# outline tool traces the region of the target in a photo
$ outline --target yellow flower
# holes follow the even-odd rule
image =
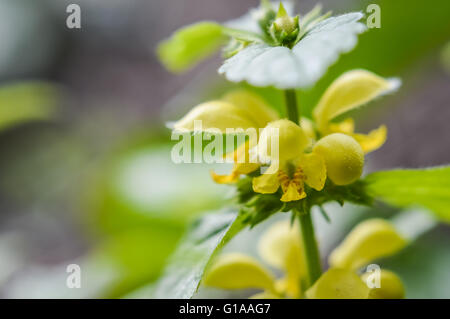
[[[365,70],[353,70],[342,75],[327,89],[314,111],[314,123],[304,118],[300,119],[300,126],[291,121],[283,119],[258,96],[247,91],[240,90],[229,93],[220,100],[205,103],[196,107],[174,125],[174,129],[193,131],[196,121],[202,121],[202,131],[226,133],[227,128],[254,129],[256,133],[234,151],[225,156],[233,161],[234,165],[230,174],[224,175],[211,174],[215,182],[225,184],[238,182],[240,176],[252,173],[264,165],[270,165],[265,173],[252,180],[254,192],[265,194],[276,193],[280,187],[283,193],[280,201],[287,202],[300,200],[306,197],[305,184],[319,191],[323,189],[327,175],[335,185],[347,185],[356,181],[362,174],[364,163],[364,154],[381,146],[386,140],[386,128],[382,126],[367,135],[354,133],[354,125],[351,117],[339,123],[331,122],[337,117],[377,97],[390,92],[398,87],[399,80],[386,80]],[[314,144],[316,137],[316,129],[322,138]]]
[[[365,70],[353,70],[343,74],[330,85],[321,98],[314,110],[313,115],[318,130],[322,136],[334,133],[343,133],[352,136],[361,146],[364,152],[367,153],[377,149],[383,145],[386,139],[387,133],[387,128],[383,125],[366,135],[360,134],[354,132],[354,121],[350,118],[338,123],[333,123],[332,121],[343,114],[371,101],[380,96],[393,92],[399,87],[400,83],[399,79],[385,79]]]
[[[305,149],[310,145],[310,138],[314,133],[311,125],[306,119],[302,119],[302,123],[305,123],[306,131],[294,123],[288,120],[279,118],[276,112],[272,109],[259,97],[247,91],[239,90],[227,94],[219,101],[213,101],[202,104],[194,108],[185,116],[174,124],[174,130],[194,131],[194,122],[201,120],[203,131],[208,132],[215,130],[225,133],[227,128],[255,129],[264,128],[256,140],[251,139],[241,145],[231,154],[227,154],[228,158],[233,158],[234,166],[229,175],[218,175],[213,172],[211,174],[216,183],[233,183],[237,181],[240,175],[252,173],[261,166],[259,158],[264,158],[265,162],[272,162],[268,172],[254,179],[254,191],[261,193],[275,193],[281,185],[284,193],[283,201],[299,200],[305,197],[304,186],[305,182],[310,186],[318,190],[323,188],[326,177],[326,171],[323,159],[314,154],[304,154]],[[279,149],[271,150],[272,143],[274,138],[273,129],[277,129],[279,138],[276,144]],[[260,157],[251,159],[251,149],[258,144],[258,154],[252,155]]]
[[[259,158],[270,160],[271,164],[265,173],[260,176],[253,179],[253,190],[258,193],[267,194],[275,193],[281,185],[283,193],[281,201],[286,202],[299,200],[306,197],[304,183],[317,190],[322,190],[324,186],[326,178],[326,168],[323,158],[314,153],[306,154],[304,152],[309,145],[309,139],[302,129],[294,123],[288,120],[279,120],[268,124],[261,134],[258,145]],[[271,148],[273,136],[272,131],[273,128],[278,129],[279,134],[278,139],[279,151],[276,155]]]
[[[333,133],[319,140],[313,147],[313,152],[322,156],[325,161],[328,177],[337,185],[347,185],[356,181],[361,175],[363,171],[364,161],[364,154],[362,149],[356,140],[350,136],[340,133]]]
[[[330,268],[316,281],[314,285],[305,291],[306,267],[298,224],[292,225],[286,221],[277,222],[273,225],[263,234],[258,243],[258,252],[263,261],[269,265],[284,272],[284,277],[278,279],[262,264],[254,258],[239,253],[230,253],[219,256],[214,262],[208,271],[203,282],[205,286],[223,289],[241,289],[254,288],[263,290],[250,298],[298,298],[321,299],[377,299],[404,298],[404,289],[401,280],[392,272],[383,269],[380,273],[380,287],[369,288],[367,283],[370,278],[371,273],[363,273],[361,276],[356,272],[374,260],[392,255],[404,248],[407,242],[395,229],[389,222],[381,219],[369,219],[357,225],[341,244],[330,254],[329,259]]]
[[[205,286],[223,289],[246,289],[250,288],[263,290],[250,298],[264,299],[287,298],[298,298],[302,297],[301,281],[304,277],[305,266],[303,252],[299,238],[299,228],[297,223],[293,227],[288,223],[283,221],[275,224],[261,237],[258,247],[259,254],[263,261],[269,265],[284,272],[285,276],[280,279],[276,279],[275,275],[255,258],[244,255],[245,254],[233,253],[223,254],[216,259],[208,271],[203,282]]]
[[[227,94],[220,100],[207,102],[195,107],[185,116],[174,124],[174,130],[194,131],[194,121],[202,121],[202,128],[204,132],[213,132],[217,129],[222,133],[226,133],[226,130],[231,128],[240,129],[255,129],[258,134],[258,129],[266,127],[268,123],[279,119],[278,114],[270,107],[258,96],[248,91],[242,90],[237,90]],[[258,169],[260,166],[256,160],[250,160],[250,149],[254,147],[258,141],[258,136],[239,146],[232,154],[226,154],[227,157],[233,159],[234,167],[229,175],[218,175],[212,172],[212,178],[218,183],[226,184],[236,182],[241,174],[248,174]]]
[[[369,219],[356,226],[347,236],[341,244],[330,254],[329,259],[330,269],[322,275],[310,289],[306,293],[307,298],[314,299],[333,299],[337,298],[350,299],[355,299],[378,298],[384,299],[391,298],[403,298],[404,294],[404,289],[400,279],[392,272],[385,270],[381,270],[380,277],[380,288],[369,288],[367,281],[369,273],[358,276],[357,271],[377,259],[387,257],[393,255],[406,246],[407,242],[395,229],[389,222],[381,219]]]

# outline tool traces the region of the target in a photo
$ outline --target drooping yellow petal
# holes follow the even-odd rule
[[[273,267],[283,270],[287,276],[277,282],[278,290],[282,291],[292,298],[300,297],[299,283],[305,274],[306,267],[302,248],[299,235],[299,228],[297,223],[292,224],[287,221],[281,221],[272,225],[261,237],[258,243],[258,251],[261,257],[265,262]]]
[[[201,132],[210,132],[217,133],[217,129],[222,133],[226,133],[226,129],[243,128],[241,129],[256,128],[259,126],[251,118],[247,112],[230,103],[221,101],[211,101],[199,105],[194,108],[181,119],[174,124],[174,129],[177,130],[193,131],[198,128],[194,124],[201,125]]]
[[[347,185],[356,181],[362,174],[364,163],[364,153],[361,147],[354,138],[348,135],[340,133],[335,133],[326,136],[318,141],[313,148],[313,153],[321,156],[325,161],[327,176],[337,185]]]
[[[254,192],[264,194],[272,194],[276,192],[280,186],[280,184],[277,173],[271,174],[266,173],[254,178],[253,177],[252,183]],[[269,167],[268,171],[271,168]]]
[[[215,183],[220,184],[231,184],[236,183],[239,179],[240,175],[235,168],[234,166],[233,169],[231,173],[227,175],[221,175],[217,174],[213,171],[210,171],[211,178],[212,178]]]
[[[371,219],[362,222],[358,225],[349,233],[345,239],[331,254],[329,258],[329,262],[332,267],[345,268],[355,270],[368,264],[374,260],[380,258],[387,257],[395,253],[404,248],[407,242],[396,230],[389,222],[382,219]]]
[[[380,275],[379,281],[380,287],[375,287],[370,289],[369,296],[370,299],[403,299],[405,296],[405,289],[401,280],[396,274],[390,271],[386,270],[381,270]],[[365,273],[361,277],[363,281],[367,283],[371,278],[369,277],[377,274]]]
[[[279,117],[276,111],[269,106],[262,98],[255,94],[247,90],[237,90],[229,93],[224,96],[222,100],[231,103],[240,108],[244,110],[251,115],[253,120],[258,124],[258,128],[263,128],[270,122],[277,120]]]
[[[345,73],[335,80],[325,92],[314,111],[314,115],[320,131],[326,130],[328,123],[334,118],[344,113],[360,106],[380,96],[391,92],[395,90],[399,87],[400,83],[399,79],[386,79],[366,70],[353,70]]]
[[[248,174],[257,170],[260,166],[256,159],[252,158],[249,153],[250,145],[254,145],[250,141],[246,141],[245,143],[241,145],[231,154],[225,154],[225,158],[230,158],[235,163],[231,172],[229,175],[219,175],[211,171],[211,176],[216,183],[223,184],[228,184],[237,182],[241,174]]]
[[[283,202],[286,202],[297,201],[302,199],[306,197],[306,194],[304,190],[303,183],[302,181],[300,187],[298,183],[297,183],[293,181],[290,181],[287,186],[286,189],[283,189],[283,194],[281,198],[279,199]]]
[[[207,273],[203,282],[206,286],[224,289],[235,289],[260,288],[265,290],[274,291],[274,278],[270,272],[261,265],[258,261],[251,257],[238,253],[232,253],[219,256],[211,267]]]
[[[235,164],[234,164],[233,168],[230,174],[226,175],[219,175],[212,171],[210,173],[212,178],[216,183],[221,184],[229,184],[236,183],[239,179],[240,175],[248,174],[253,172],[257,170],[260,166],[260,164],[254,163],[237,163]]]
[[[344,269],[331,268],[321,276],[311,288],[306,291],[306,297],[309,299],[367,299],[369,294],[369,289],[366,284],[362,281],[360,277],[350,270]]]
[[[377,129],[373,130],[368,134],[367,135],[363,134],[354,134],[352,135],[360,145],[365,153],[368,153],[375,150],[379,148],[385,143],[387,136],[387,130],[386,126],[382,125]]]
[[[322,190],[325,184],[327,175],[325,161],[322,156],[318,155],[314,153],[306,154],[300,157],[296,164],[302,169],[303,173],[303,178],[306,183],[311,187],[319,191]]]

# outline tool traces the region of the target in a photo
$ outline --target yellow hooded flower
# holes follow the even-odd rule
[[[364,164],[364,153],[360,145],[355,139],[348,135],[340,133],[333,133],[319,140],[313,147],[313,153],[320,155],[325,161],[327,173],[328,177],[337,185],[347,185],[353,183],[362,175]]]
[[[385,270],[381,270],[380,277],[380,288],[369,288],[367,281],[370,274],[366,273],[359,277],[356,271],[369,264],[376,259],[387,257],[393,255],[406,246],[407,242],[395,229],[389,222],[381,219],[371,219],[362,222],[353,229],[344,240],[329,256],[329,261],[330,269],[322,275],[310,289],[306,292],[306,296],[311,299],[330,299],[341,298],[346,299],[387,298],[403,298],[404,294],[404,289],[400,279],[392,272]]]
[[[306,196],[303,186],[305,182],[310,186],[318,190],[322,189],[326,178],[325,165],[321,158],[313,154],[304,154],[304,150],[310,145],[311,137],[314,133],[311,124],[305,119],[300,120],[305,124],[306,129],[301,128],[294,123],[286,119],[280,120],[276,112],[272,109],[258,96],[247,91],[239,90],[226,95],[219,101],[213,101],[202,104],[194,108],[185,116],[173,125],[175,130],[194,131],[195,121],[202,121],[202,131],[207,132],[214,132],[218,129],[222,133],[226,133],[227,128],[258,129],[263,129],[260,135],[252,138],[241,145],[231,154],[226,154],[227,158],[231,158],[234,163],[234,167],[229,175],[218,175],[213,172],[211,174],[215,182],[224,184],[236,182],[241,174],[249,174],[261,167],[261,159],[266,163],[274,164],[269,167],[269,172],[254,180],[254,191],[261,193],[275,193],[281,185],[285,195],[281,200],[286,201],[298,200]],[[251,154],[252,149],[258,144],[258,154]],[[275,140],[275,128],[279,139]],[[272,145],[278,146],[272,151]],[[278,173],[278,166],[283,167]],[[272,169],[274,174],[269,174]]]
[[[217,129],[221,132],[225,134],[227,129],[254,129],[258,134],[258,130],[264,128],[268,123],[279,119],[278,114],[271,108],[258,96],[248,91],[242,90],[237,90],[227,94],[220,100],[207,102],[195,107],[186,115],[174,124],[174,129],[182,131],[194,131],[194,127],[195,121],[201,121],[203,131],[215,133]],[[256,170],[260,167],[256,160],[250,160],[250,150],[258,143],[258,137],[256,136],[239,146],[235,151],[230,154],[226,154],[227,158],[231,159],[234,163],[234,167],[229,175],[218,175],[212,172],[212,178],[218,183],[226,184],[236,182],[241,174],[248,174]]]
[[[345,73],[335,80],[325,92],[314,110],[313,115],[318,130],[322,136],[334,133],[343,133],[352,136],[361,146],[365,153],[375,150],[383,145],[386,139],[387,133],[386,127],[382,126],[366,135],[360,134],[354,132],[354,121],[350,118],[338,123],[334,123],[331,121],[343,114],[355,109],[362,105],[371,101],[380,96],[393,92],[399,87],[400,83],[399,79],[385,79],[365,70],[353,70]]]
[[[304,185],[307,184],[311,187],[318,190],[322,190],[324,186],[326,178],[326,170],[325,163],[322,157],[314,153],[306,154],[304,152],[309,145],[309,139],[302,129],[294,123],[288,120],[279,120],[268,124],[261,134],[258,145],[259,156],[264,161],[270,161],[271,164],[265,173],[260,176],[253,179],[253,190],[258,193],[267,194],[275,193],[281,185],[283,193],[281,201],[286,202],[299,200],[306,197]],[[278,151],[271,149],[273,137],[278,139]],[[273,129],[277,129],[280,136],[275,136],[272,132]]]
[[[339,299],[399,299],[404,297],[404,288],[400,279],[392,272],[384,269],[380,271],[380,287],[369,288],[370,273],[364,273],[360,276],[357,271],[377,259],[390,256],[404,248],[407,242],[395,229],[389,222],[381,219],[369,219],[356,226],[338,247],[329,256],[330,267],[310,288],[305,291],[306,265],[297,222],[293,226],[287,221],[276,222],[261,237],[258,243],[258,252],[263,261],[269,265],[284,272],[285,276],[278,280],[267,268],[254,258],[242,254],[230,253],[219,256],[214,262],[208,271],[203,282],[205,286],[223,289],[241,289],[254,288],[263,290],[250,298],[265,298],[269,299],[280,298]]]
[[[302,298],[301,282],[305,275],[305,265],[303,252],[300,241],[298,224],[291,225],[290,223],[283,221],[275,224],[263,234],[258,245],[258,252],[263,261],[269,265],[284,272],[285,276],[278,280],[267,268],[254,258],[238,253],[230,253],[219,256],[214,262],[208,271],[203,282],[205,286],[223,289],[241,289],[254,288],[263,290],[250,298],[265,299],[288,298]]]

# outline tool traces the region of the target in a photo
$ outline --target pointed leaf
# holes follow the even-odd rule
[[[281,89],[310,87],[325,73],[329,66],[336,62],[340,54],[352,50],[357,42],[357,35],[365,31],[366,27],[358,21],[364,16],[360,13],[356,12],[329,18],[317,24],[296,44],[292,50],[286,47],[273,47],[266,44],[257,44],[251,45],[226,61],[219,70],[219,73],[224,74],[227,79],[233,82],[247,81],[251,85],[260,87],[273,86]]]
[[[430,210],[442,221],[450,223],[450,166],[423,169],[419,169],[397,170],[378,172],[369,175],[365,178],[368,192],[375,197],[392,205],[396,206],[405,207],[413,205],[421,206]]]
[[[201,22],[183,28],[175,32],[172,37],[160,43],[157,49],[157,53],[159,58],[166,67],[168,69],[173,72],[183,72],[216,52],[224,42],[223,27],[219,24],[212,22]]]

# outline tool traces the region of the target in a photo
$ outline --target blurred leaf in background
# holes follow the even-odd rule
[[[11,84],[0,86],[0,130],[6,129],[14,125],[17,125],[28,121],[43,120],[51,119],[55,114],[57,110],[57,106],[60,101],[60,90],[50,83],[38,82],[21,82],[16,84]]]

